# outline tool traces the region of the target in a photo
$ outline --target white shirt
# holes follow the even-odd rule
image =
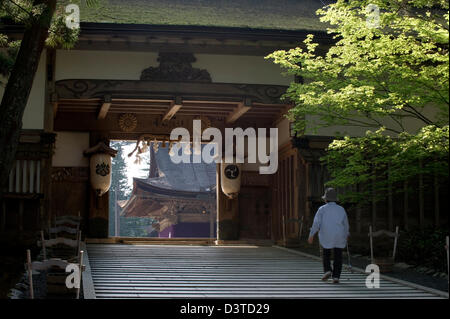
[[[322,247],[326,249],[337,248],[345,248],[347,244],[347,238],[349,234],[349,227],[347,215],[345,209],[334,202],[329,202],[319,208],[315,216],[313,224],[310,233],[310,237],[314,235],[319,230],[319,241]]]

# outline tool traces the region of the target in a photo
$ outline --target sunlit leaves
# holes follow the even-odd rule
[[[267,57],[286,70],[288,74],[301,76],[305,81],[305,85],[297,85],[288,91],[287,97],[297,105],[290,116],[299,121],[307,115],[317,115],[321,120],[321,126],[342,125],[356,125],[376,129],[381,126],[373,117],[393,117],[402,124],[406,116],[413,116],[427,125],[433,124],[441,126],[446,124],[449,104],[448,85],[449,70],[448,51],[448,12],[442,10],[448,7],[448,0],[444,3],[433,1],[412,2],[396,1],[338,1],[318,11],[322,20],[330,24],[330,32],[336,35],[338,42],[323,55],[316,54],[318,43],[309,35],[301,47],[287,51],[276,51]],[[367,28],[365,6],[370,3],[380,6],[380,28]],[[437,118],[416,115],[426,106],[431,106],[441,111]],[[397,133],[404,131],[405,126],[395,125],[387,125],[385,130]],[[367,121],[362,124],[352,120],[356,116],[367,116]],[[440,5],[440,11],[436,9],[436,5]],[[337,116],[329,116],[335,112]]]
[[[375,185],[376,194],[378,199],[386,198],[388,185],[416,178],[420,174],[435,177],[443,181],[448,180],[449,126],[445,125],[442,129],[435,126],[424,126],[418,134],[401,133],[396,139],[385,135],[385,131],[381,129],[375,132],[368,131],[365,136],[357,138],[346,137],[335,141],[329,146],[327,154],[321,159],[327,166],[331,174],[332,179],[327,183],[331,186],[343,188],[359,185]],[[342,201],[357,203],[363,196],[372,196],[372,188],[367,186],[365,190],[349,191],[342,195]],[[376,177],[374,184],[372,178]],[[401,186],[396,190],[402,190]]]
[[[369,130],[364,137],[346,137],[333,142],[323,160],[333,178],[328,185],[354,190],[345,192],[341,199],[348,202],[357,202],[377,194],[377,199],[385,198],[389,185],[416,178],[420,173],[448,181],[448,149],[449,137],[448,124],[449,106],[448,1],[436,0],[388,0],[339,0],[318,11],[322,21],[330,25],[328,32],[334,35],[337,43],[319,55],[320,46],[312,36],[308,36],[300,47],[287,51],[276,51],[267,57],[286,70],[287,74],[302,76],[304,84],[292,83],[285,96],[296,104],[288,116],[294,122],[294,126],[302,135],[307,124],[313,131],[315,127],[342,126],[358,126]],[[367,21],[366,7],[369,3],[380,7],[379,27],[370,27]],[[417,132],[407,130],[406,121],[416,120],[423,127]]]

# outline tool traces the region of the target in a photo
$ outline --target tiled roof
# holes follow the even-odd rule
[[[85,0],[76,0],[71,2],[80,4],[81,22],[87,22],[129,24],[167,25],[208,26],[215,27],[230,27],[258,29],[305,30],[325,30],[325,26],[315,14],[316,10],[333,1],[329,0],[125,0],[99,0],[99,5],[93,8],[84,6]],[[62,0],[62,4],[68,3],[68,0]]]
[[[161,147],[155,155],[157,164],[159,177],[150,178],[145,181],[148,184],[162,188],[181,191],[204,192],[214,192],[216,181],[216,164],[214,163],[209,164],[203,163],[182,163],[176,164],[172,162],[168,153],[169,151],[168,147],[164,148]],[[143,181],[143,179],[138,180]]]

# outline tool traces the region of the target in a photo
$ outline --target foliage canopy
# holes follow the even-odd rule
[[[448,178],[448,144],[449,86],[448,25],[449,19],[448,0],[404,0],[383,1],[339,0],[317,11],[322,22],[328,22],[331,26],[328,30],[337,42],[321,55],[312,35],[308,36],[301,47],[285,51],[276,51],[267,57],[285,69],[287,74],[294,75],[302,79],[301,83],[292,83],[284,96],[296,104],[287,116],[294,121],[294,128],[302,135],[310,125],[314,128],[337,126],[363,127],[368,130],[364,137],[346,137],[341,140],[336,140],[330,145],[328,154],[323,158],[333,178],[328,184],[338,187],[354,186],[372,181],[373,188],[382,193],[392,183],[407,180],[419,174],[427,174]],[[367,195],[360,191],[347,194],[347,201],[354,202]],[[409,128],[412,122],[421,129],[414,131]]]

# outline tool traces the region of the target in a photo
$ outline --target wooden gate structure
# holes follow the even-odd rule
[[[114,22],[103,16],[99,21],[82,20],[79,40],[72,51],[47,48],[41,59],[25,119],[17,160],[2,202],[1,233],[13,236],[24,229],[32,232],[47,227],[55,215],[81,215],[89,238],[108,238],[108,193],[98,198],[90,186],[88,161],[82,152],[102,141],[121,140],[137,140],[143,133],[168,137],[172,129],[180,126],[192,131],[192,121],[199,118],[204,125],[219,128],[223,135],[225,128],[279,128],[278,170],[275,174],[261,175],[250,165],[243,168],[241,197],[229,200],[220,189],[220,174],[217,174],[217,241],[233,241],[245,238],[261,239],[288,245],[298,240],[299,224],[293,221],[303,219],[305,234],[310,227],[314,213],[321,203],[324,182],[329,178],[319,159],[333,137],[320,134],[295,137],[290,132],[290,121],[284,117],[293,104],[282,97],[291,82],[302,83],[302,79],[291,76],[283,77],[280,69],[264,57],[275,50],[295,48],[311,33],[319,43],[317,52],[324,53],[335,41],[322,26],[304,22],[316,18],[314,12],[321,6],[320,2],[305,6],[301,1],[292,1],[291,6],[277,9],[286,10],[280,22],[276,13],[259,6],[251,11],[250,27],[239,27],[244,23],[215,25],[163,25],[161,21],[128,21]],[[395,206],[389,208],[389,224],[407,225],[413,213],[406,193],[402,216],[394,215]],[[23,26],[13,24],[1,26],[1,32],[7,34],[11,41],[22,38]],[[359,212],[350,211],[351,226],[365,232],[361,219],[371,218]],[[221,21],[236,21],[236,16],[227,16],[231,11],[215,8]],[[145,1],[136,1],[136,7],[126,9],[144,12],[152,5]],[[424,223],[428,206],[423,199],[420,205],[420,223]],[[446,189],[436,189],[440,210],[445,211],[447,203],[439,200],[439,194]],[[435,211],[435,224],[448,217],[439,213],[439,206]],[[379,223],[384,216],[377,215],[375,206],[372,216]],[[261,25],[255,13],[263,17]],[[34,221],[25,227],[24,221]],[[267,22],[281,24],[275,27]]]

